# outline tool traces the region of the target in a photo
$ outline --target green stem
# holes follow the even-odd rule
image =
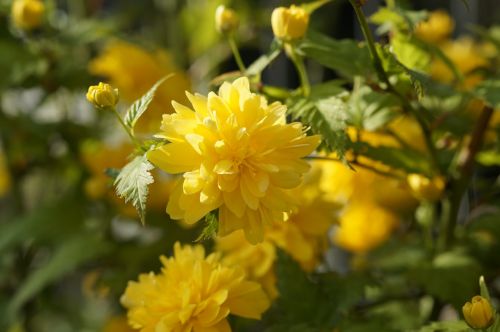
[[[246,70],[246,68],[242,60],[240,53],[233,35],[231,33],[227,38],[234,57],[238,67],[241,73],[244,73]]]
[[[433,165],[437,170],[441,171],[437,156],[437,152],[432,141],[432,133],[421,114],[420,110],[414,108],[405,96],[404,96],[398,91],[395,88],[391,83],[387,74],[384,69],[380,58],[375,46],[375,42],[365,16],[361,8],[355,0],[349,0],[355,12],[369,50],[373,65],[380,80],[387,86],[386,90],[399,98],[404,108],[412,113],[421,128],[423,134],[427,149],[430,155]]]
[[[310,85],[307,73],[302,56],[301,56],[294,50],[294,45],[288,44],[284,46],[286,47],[286,52],[289,56],[293,63],[298,73],[302,91],[304,97],[308,97],[310,93]]]
[[[136,147],[140,147],[140,143],[139,142],[132,133],[129,128],[123,121],[121,117],[121,116],[116,109],[116,107],[112,107],[112,110],[114,114],[118,120],[122,127],[125,131],[129,137],[136,146]]]

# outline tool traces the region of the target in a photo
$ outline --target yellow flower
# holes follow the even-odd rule
[[[34,29],[39,26],[42,22],[43,17],[45,10],[45,6],[43,2],[39,0],[16,0],[12,3],[11,12],[12,18],[15,26],[21,29],[28,30]]]
[[[110,80],[111,84],[119,89],[121,98],[130,104],[145,93],[160,79],[168,74],[175,73],[167,82],[159,87],[147,112],[141,117],[136,126],[136,132],[143,133],[155,132],[161,120],[161,114],[173,112],[171,100],[186,101],[184,91],[190,88],[189,80],[185,74],[179,71],[173,63],[168,52],[161,49],[154,52],[150,52],[133,44],[122,41],[113,41],[108,44],[101,55],[90,62],[89,67],[90,73],[99,76],[103,76]]]
[[[262,284],[271,299],[275,298],[278,294],[276,287],[276,277],[273,270],[273,265],[276,258],[276,247],[280,248],[286,252],[300,264],[305,271],[312,271],[320,261],[321,255],[326,248],[328,243],[327,231],[335,220],[334,214],[339,206],[332,203],[319,188],[321,177],[320,169],[316,167],[312,173],[307,176],[303,185],[293,191],[293,195],[296,199],[297,209],[289,217],[286,222],[276,223],[266,231],[264,241],[256,245],[250,244],[244,237],[243,231],[236,231],[224,237],[216,238],[217,250],[223,254],[223,261],[232,266],[239,266],[243,268],[250,279],[255,280]]]
[[[11,184],[11,179],[7,168],[6,161],[4,156],[0,151],[0,197],[2,197],[10,190]]]
[[[216,238],[216,250],[222,254],[222,263],[228,266],[236,266],[243,269],[249,279],[259,282],[270,298],[275,299],[278,293],[276,286],[276,277],[273,269],[276,258],[276,249],[273,243],[267,239],[260,243],[253,245],[246,240],[243,230],[238,230],[226,236]]]
[[[166,210],[173,219],[182,219],[189,224],[195,223],[212,210],[219,209],[219,235],[223,236],[237,229],[244,229],[247,239],[254,244],[263,240],[263,227],[283,220],[284,212],[290,212],[292,208],[291,200],[287,194],[287,189],[293,189],[301,183],[303,174],[309,169],[309,164],[302,159],[316,148],[320,140],[319,136],[306,136],[305,127],[300,123],[287,124],[285,118],[286,106],[276,102],[269,105],[263,96],[251,93],[248,79],[243,77],[238,79],[231,84],[226,82],[220,87],[219,94],[212,92],[207,97],[187,94],[195,111],[174,101],[175,114],[164,115],[159,136],[172,142],[147,153],[149,160],[168,173],[184,173],[183,178],[174,189]]]
[[[417,37],[427,42],[436,44],[443,41],[450,35],[454,28],[454,22],[447,12],[442,10],[438,10],[430,13],[429,18],[425,21],[421,22],[416,26],[415,33]]]
[[[431,179],[424,176],[420,174],[409,174],[407,177],[408,184],[411,189],[413,194],[417,199],[422,200],[431,201],[435,201],[439,200],[442,196],[446,184],[444,178],[440,176]]]
[[[212,254],[206,257],[202,246],[183,246],[176,242],[174,246],[174,256],[170,258],[161,257],[163,268],[160,274],[140,274],[138,282],[129,282],[124,294],[121,299],[121,303],[128,309],[129,324],[142,332],[162,331],[166,332],[173,331],[231,331],[227,318],[229,314],[254,319],[260,319],[262,314],[270,305],[269,300],[258,283],[246,280],[244,273],[241,269],[221,265],[218,255]]]
[[[309,20],[309,14],[303,8],[293,5],[288,8],[282,7],[275,8],[272,13],[271,19],[271,23],[274,35],[279,39],[287,42],[299,39],[303,37],[307,31]]]
[[[215,20],[216,28],[220,33],[225,34],[233,32],[237,29],[239,24],[239,20],[237,15],[234,11],[230,9],[225,7],[223,4],[217,7],[215,14]]]
[[[462,308],[463,315],[466,321],[469,326],[475,329],[485,329],[492,325],[494,321],[494,312],[488,300],[480,296],[474,296],[470,302],[466,302]]]
[[[482,67],[488,66],[488,62],[481,52],[481,51],[477,44],[471,38],[462,38],[455,41],[450,41],[442,45],[441,49],[443,52],[457,68],[460,73],[464,76],[465,80],[463,86],[465,88],[471,88],[478,84],[483,79],[481,75],[475,72],[478,69]],[[453,83],[455,77],[452,70],[440,59],[436,58],[431,64],[430,72],[432,77],[444,83]]]
[[[101,82],[95,86],[90,86],[86,95],[87,100],[91,103],[98,108],[114,108],[118,102],[119,98],[119,94],[118,89],[113,88],[111,85]]]
[[[103,332],[133,332],[138,330],[133,329],[128,325],[127,318],[123,316],[117,316],[109,319],[106,323],[102,331]]]
[[[347,206],[340,218],[340,226],[334,234],[334,241],[341,247],[347,250],[357,253],[361,253],[366,252],[376,247],[385,241],[390,235],[399,222],[399,218],[394,214],[388,210],[383,208],[372,202],[366,201],[357,201]]]

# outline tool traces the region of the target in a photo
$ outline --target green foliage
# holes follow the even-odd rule
[[[322,136],[322,147],[327,151],[332,152],[336,152],[339,158],[343,158],[348,142],[348,138],[345,132],[347,113],[347,104],[338,96],[343,90],[340,86],[340,82],[334,81],[324,84],[312,87],[311,94],[308,98],[299,97],[291,98],[288,102],[288,111],[293,120],[299,120],[311,127],[314,134],[318,134]]]
[[[418,332],[445,332],[443,331],[450,332],[467,332],[472,331],[464,321],[442,321],[440,322],[434,322],[419,329]]]
[[[147,159],[145,154],[141,156],[137,156],[122,169],[114,182],[118,196],[124,198],[126,203],[131,202],[137,211],[143,224],[145,224],[146,204],[148,193],[148,186],[155,181],[154,180],[150,172],[154,167]]]
[[[159,87],[162,84],[171,77],[176,74],[170,74],[157,81],[144,95],[133,103],[128,109],[126,113],[124,118],[124,122],[130,129],[133,134],[135,125],[144,112],[146,112],[155,95],[156,91]]]
[[[487,80],[480,83],[475,89],[474,94],[485,101],[490,106],[494,108],[500,108],[500,79],[490,79],[492,80]]]
[[[460,251],[457,250],[443,253],[435,257],[432,262],[423,264],[412,271],[411,278],[424,287],[427,292],[432,295],[445,302],[450,303],[458,309],[463,305],[465,299],[469,299],[477,293],[477,281],[481,272],[481,268],[477,261],[473,258]]]
[[[212,211],[206,215],[204,219],[205,225],[197,239],[194,241],[197,242],[204,241],[213,239],[216,237],[218,230],[219,225],[218,214],[218,210],[214,210],[216,211]]]
[[[306,37],[299,46],[299,51],[309,58],[314,60],[326,67],[334,70],[344,77],[349,78],[356,76],[362,76],[367,77],[373,74],[373,70],[369,54],[365,46],[361,46],[353,40],[338,40],[332,39],[320,33],[310,29]]]
[[[91,260],[104,253],[109,248],[94,232],[90,233],[77,235],[67,238],[55,251],[47,263],[33,272],[29,276],[18,290],[12,299],[8,307],[8,315],[12,317],[21,307],[24,304],[31,299],[45,287],[49,284],[65,275],[84,263]]]
[[[313,332],[329,331],[338,324],[341,316],[347,314],[351,306],[363,298],[365,288],[369,283],[369,279],[362,275],[353,274],[348,277],[343,277],[333,274],[321,274],[307,275],[295,261],[283,252],[279,250],[276,271],[277,275],[279,296],[274,309],[269,316],[271,327],[265,331],[277,332],[284,331],[309,331]]]

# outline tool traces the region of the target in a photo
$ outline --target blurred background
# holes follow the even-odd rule
[[[238,70],[227,42],[216,31],[213,18],[216,7],[223,3],[237,11],[241,21],[237,39],[244,63],[249,64],[268,51],[273,35],[270,26],[270,14],[274,7],[302,2],[257,0],[127,0],[115,1],[93,0],[47,0],[43,24],[31,29],[20,29],[13,21],[11,13],[12,0],[0,0],[0,331],[64,332],[69,331],[127,331],[119,299],[127,283],[143,271],[158,270],[158,255],[169,253],[175,241],[193,242],[201,229],[192,230],[170,221],[164,210],[172,184],[172,177],[157,170],[148,207],[147,225],[141,226],[134,209],[114,194],[110,175],[125,164],[133,149],[111,115],[95,112],[85,99],[86,88],[102,80],[110,82],[120,89],[122,103],[129,104],[146,92],[158,79],[169,73],[177,73],[158,93],[147,115],[141,119],[138,132],[146,138],[157,132],[160,114],[171,111],[170,100],[185,101],[184,90],[206,92],[214,87],[213,80],[220,74]],[[410,9],[447,10],[456,22],[453,37],[477,34],[476,26],[488,27],[500,21],[500,3],[496,0],[469,0],[467,7],[461,0],[439,1],[400,1]],[[348,1],[334,1],[315,13],[310,26],[334,38],[363,38]],[[263,82],[273,85],[294,88],[299,84],[292,62],[282,55],[263,73]],[[307,62],[312,82],[319,83],[336,77],[335,73],[313,62]],[[383,1],[369,0],[365,8],[367,15],[374,13]],[[342,254],[337,253],[336,269],[343,271]]]

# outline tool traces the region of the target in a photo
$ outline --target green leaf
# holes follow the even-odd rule
[[[7,310],[8,314],[12,317],[24,304],[35,296],[44,288],[48,285],[54,282],[84,263],[102,254],[108,250],[108,247],[100,238],[93,234],[84,234],[74,236],[65,240],[57,249],[47,263],[38,269],[32,272],[17,291],[10,303]]]
[[[474,90],[474,94],[485,101],[490,106],[494,108],[500,108],[500,79],[496,79],[492,80],[487,80],[480,83]]]
[[[276,39],[271,45],[269,52],[267,54],[263,54],[248,67],[245,73],[246,76],[254,76],[258,75],[269,65],[276,59],[281,52],[281,48],[278,41],[277,43]]]
[[[422,285],[429,294],[437,297],[442,301],[450,303],[458,309],[477,292],[477,281],[480,275],[481,267],[472,257],[468,256],[460,251],[456,250],[438,255],[430,264],[425,264],[417,268],[410,272],[410,278],[414,278],[418,283]]]
[[[299,46],[299,52],[303,53],[306,57],[313,59],[322,65],[338,72],[341,76],[349,78],[356,76],[362,76],[366,77],[371,75],[374,71],[371,64],[370,56],[366,47],[362,46],[353,40],[336,40],[324,35],[309,29],[306,37]]]
[[[145,93],[141,98],[137,100],[130,106],[125,115],[124,120],[125,124],[129,127],[133,134],[134,127],[137,122],[142,115],[148,108],[155,95],[156,91],[159,87],[163,83],[170,78],[176,74],[169,74],[158,81],[152,86],[150,90]]]
[[[216,237],[218,230],[219,225],[218,214],[218,210],[214,210],[216,211],[212,211],[206,215],[204,221],[205,221],[205,225],[202,231],[198,237],[194,242],[198,242],[213,239]]]
[[[146,204],[148,193],[148,185],[154,182],[154,180],[150,172],[154,167],[147,159],[145,155],[136,157],[121,170],[114,183],[116,188],[116,192],[120,197],[124,198],[126,203],[131,202],[136,209],[140,217],[143,224],[145,224]]]
[[[346,110],[347,106],[343,100],[335,96],[331,96],[320,100],[321,94],[311,93],[310,98],[297,98],[289,100],[289,106],[288,111],[294,120],[299,120],[311,127],[313,133],[318,134],[322,136],[322,147],[330,152],[333,151],[337,153],[339,158],[343,158],[348,141],[348,138],[345,131],[347,112]],[[334,90],[330,92],[339,92]]]
[[[305,3],[300,6],[308,13],[311,14],[322,6],[331,1],[332,0],[316,0],[316,1]]]
[[[398,99],[394,96],[390,94],[377,92],[367,86],[363,86],[353,91],[348,102],[348,122],[356,127],[365,129],[371,131],[373,131],[381,127],[394,118],[395,114],[395,110],[399,110],[400,106]]]

